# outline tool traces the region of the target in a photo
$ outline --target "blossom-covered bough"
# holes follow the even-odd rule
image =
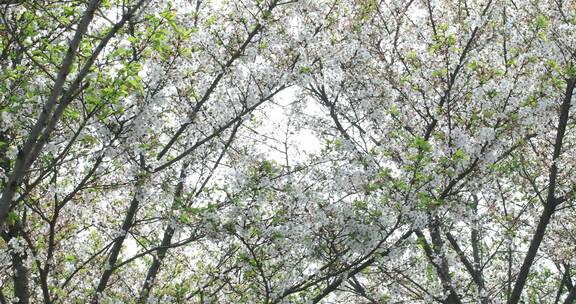
[[[564,301],[571,304],[576,292],[564,287],[563,269],[559,269],[559,280],[551,286],[526,287],[530,273],[536,279],[546,273],[550,278],[555,259],[547,259],[539,249],[553,215],[574,189],[571,174],[569,134],[571,98],[574,92],[574,35],[568,31],[575,26],[573,18],[565,15],[574,5],[567,3],[512,3],[487,1],[483,3],[415,1],[404,3],[367,1],[348,11],[358,12],[340,25],[348,28],[332,34],[331,44],[337,44],[327,56],[319,55],[305,90],[326,109],[327,117],[347,149],[358,156],[361,170],[375,169],[363,174],[352,186],[366,188],[367,192],[383,191],[401,211],[414,235],[414,248],[403,253],[410,266],[372,265],[378,270],[360,280],[354,277],[348,282],[350,291],[375,303],[383,296],[393,301],[408,295],[410,300],[462,303],[468,301],[518,303],[522,295],[543,302]],[[550,295],[534,288],[554,288]],[[516,199],[514,205],[500,200]],[[538,169],[532,168],[536,159]]]
[[[576,177],[573,97],[576,83],[576,5],[573,1],[365,0],[169,0],[0,1],[0,177],[0,303],[573,303],[576,298],[576,229],[573,224]]]

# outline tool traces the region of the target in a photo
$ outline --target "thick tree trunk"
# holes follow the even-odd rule
[[[14,253],[11,254],[13,263],[14,273],[13,281],[14,285],[14,293],[18,300],[17,304],[26,304],[30,303],[29,277],[30,274],[28,269],[25,264],[26,256],[25,254],[18,254]]]

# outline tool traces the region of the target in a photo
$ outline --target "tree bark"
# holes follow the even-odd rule
[[[107,286],[109,280],[112,274],[125,238],[128,231],[131,227],[134,221],[138,207],[139,203],[135,196],[132,200],[121,227],[122,232],[116,239],[112,248],[108,259],[107,260],[105,270],[102,275],[100,279],[99,283],[96,289],[96,292],[91,301],[92,304],[99,303],[99,294],[103,292]]]
[[[537,228],[531,241],[529,249],[525,257],[508,302],[508,304],[516,304],[519,302],[522,292],[527,280],[530,270],[545,234],[546,229],[556,208],[557,199],[555,193],[557,183],[558,167],[556,163],[561,153],[562,144],[568,122],[570,105],[576,82],[576,78],[572,78],[567,83],[565,95],[560,111],[560,115],[554,147],[552,162],[549,172],[549,179],[547,196],[545,205],[539,220]]]
[[[175,229],[169,225],[164,232],[163,239],[161,243],[160,248],[157,253],[153,258],[153,262],[148,271],[147,275],[140,293],[138,303],[146,303],[162,263],[171,244]],[[180,175],[180,179],[176,187],[172,208],[178,207],[182,198],[183,185],[186,174],[187,165],[184,165],[181,170]]]
[[[63,60],[51,93],[45,104],[43,109],[34,126],[28,135],[28,137],[22,148],[18,152],[15,165],[9,177],[7,185],[3,190],[0,200],[0,226],[3,226],[11,206],[12,200],[26,172],[34,160],[31,156],[38,143],[38,139],[41,134],[49,122],[52,111],[57,104],[57,101],[63,91],[67,77],[71,69],[81,41],[101,1],[102,0],[92,0],[89,3],[79,23],[73,38],[71,41],[64,59]]]

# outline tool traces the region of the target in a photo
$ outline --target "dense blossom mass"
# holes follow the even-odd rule
[[[576,97],[576,1],[570,0],[0,0],[0,303],[481,303],[576,303]]]

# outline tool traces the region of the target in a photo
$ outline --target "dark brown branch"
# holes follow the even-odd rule
[[[538,222],[537,228],[531,241],[530,246],[524,260],[518,275],[511,295],[507,304],[516,304],[519,302],[524,286],[526,283],[530,270],[545,234],[548,225],[555,210],[557,204],[556,191],[558,171],[558,167],[556,163],[561,153],[562,145],[568,121],[572,97],[576,83],[576,79],[572,78],[567,82],[565,96],[560,109],[560,114],[552,158],[552,164],[549,170],[549,174],[548,191],[545,205]]]
[[[100,0],[92,0],[88,5],[72,39],[69,46],[65,57],[63,60],[51,93],[44,106],[41,113],[22,148],[18,152],[15,165],[9,178],[7,186],[3,190],[0,200],[0,227],[4,224],[6,217],[11,206],[12,199],[28,167],[33,160],[32,153],[38,144],[38,138],[44,130],[48,123],[52,112],[57,103],[57,101],[63,90],[64,84],[71,69],[81,41],[100,3]]]

